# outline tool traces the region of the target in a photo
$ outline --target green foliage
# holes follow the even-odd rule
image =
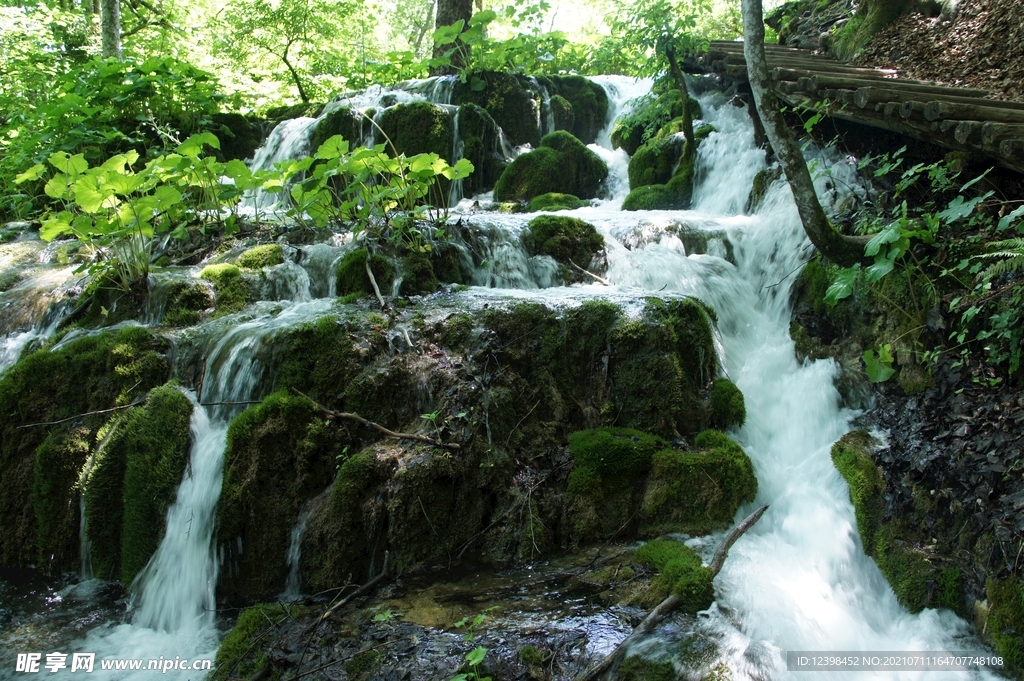
[[[834,444],[831,451],[831,458],[837,470],[848,483],[850,498],[855,510],[859,534],[866,553],[873,556],[875,536],[881,523],[884,487],[880,472],[869,455],[870,437],[865,431],[855,431],[846,435]]]
[[[874,350],[869,349],[864,354],[862,358],[865,364],[865,371],[870,381],[876,383],[885,382],[895,374],[895,370],[892,366],[894,359],[891,353],[892,348],[891,344],[883,344],[879,349],[877,355]]]
[[[732,427],[741,427],[745,421],[746,414],[743,394],[732,381],[722,378],[717,378],[714,383],[710,398],[710,422],[713,429],[722,430]]]
[[[623,428],[600,428],[590,430],[578,431],[569,435],[569,449],[573,455],[574,467],[569,480],[569,492],[579,494],[586,493],[594,481],[622,483],[626,479],[634,478],[649,471],[654,452],[667,447],[667,442],[656,436],[633,429]]]
[[[239,267],[256,270],[274,266],[284,262],[283,253],[283,247],[279,244],[264,244],[248,249],[239,256],[237,263]]]
[[[991,608],[987,620],[987,628],[991,635],[997,651],[1003,658],[1008,671],[1020,673],[1024,668],[1024,582],[1019,579],[1008,578],[1000,581],[990,578],[986,589]]]
[[[666,661],[662,662],[653,661],[637,655],[631,655],[624,660],[618,671],[618,678],[622,681],[675,681],[678,677],[675,669],[671,662]]]
[[[361,248],[348,252],[342,259],[337,268],[337,291],[339,295],[358,293],[369,295],[375,294],[371,282],[366,272],[368,254],[367,249]],[[391,261],[379,254],[374,254],[368,258],[374,277],[382,293],[390,292],[391,284],[395,276],[395,269]]]
[[[699,556],[691,549],[681,542],[664,540],[647,542],[637,550],[633,557],[636,562],[653,568],[660,573],[652,586],[667,593],[673,593],[683,600],[679,606],[685,613],[694,614],[710,607],[714,599],[713,575],[710,569],[704,567]]]
[[[624,48],[634,55],[634,68],[639,76],[654,76],[668,68],[664,60],[669,54],[684,55],[689,52],[704,49],[709,39],[698,30],[698,18],[711,13],[712,4],[711,0],[690,0],[680,3],[669,0],[639,0],[623,10],[612,25],[613,34],[621,34]]]

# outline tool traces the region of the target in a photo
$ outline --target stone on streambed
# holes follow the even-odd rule
[[[411,440],[382,439],[378,431],[351,421],[325,421],[323,413],[292,392],[279,392],[241,414],[231,425],[220,514],[221,596],[235,603],[271,598],[283,590],[291,531],[302,508],[313,503],[301,549],[300,573],[307,592],[332,588],[350,577],[361,582],[381,567],[385,550],[392,568],[402,573],[460,559],[499,565],[546,556],[565,547],[609,537],[632,516],[624,537],[650,530],[705,531],[725,525],[756,487],[742,452],[719,435],[696,435],[709,425],[711,378],[716,372],[711,313],[692,299],[649,300],[638,309],[599,299],[556,308],[498,297],[442,294],[398,311],[392,320],[355,305],[279,336],[271,354],[280,358],[273,377],[277,391],[297,388],[331,410],[355,413],[397,432],[416,433],[460,446],[455,450]],[[636,429],[636,437],[654,443],[640,463],[621,476],[566,444],[582,437],[569,434],[596,427]],[[571,481],[594,479],[602,494]],[[414,348],[405,342],[403,328],[409,332]]]
[[[605,245],[604,240],[594,226],[582,220],[567,216],[542,215],[530,221],[528,229],[523,235],[522,240],[527,253],[532,256],[543,255],[551,257],[561,265],[563,279],[567,282],[581,282],[589,279],[576,268],[590,269],[594,260],[604,253]]]
[[[558,131],[544,137],[539,148],[518,156],[505,170],[495,186],[494,195],[496,201],[528,201],[539,195],[554,192],[573,195],[582,199],[596,198],[602,182],[607,178],[608,168],[601,158],[568,132]]]
[[[452,162],[453,138],[453,128],[451,116],[443,107],[427,102],[414,102],[390,107],[381,112],[377,121],[387,140],[383,140],[389,154],[396,152],[410,157],[424,153],[432,153]]]
[[[630,160],[629,171],[631,191],[622,204],[623,210],[681,210],[690,208],[694,186],[694,175],[697,158],[696,151],[689,153],[687,143],[674,135],[656,138],[644,144]],[[708,124],[694,129],[695,142],[698,146],[715,129]]]

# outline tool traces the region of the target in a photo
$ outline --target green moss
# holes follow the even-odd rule
[[[472,196],[492,189],[507,164],[501,149],[498,134],[498,126],[486,110],[472,103],[465,103],[460,108],[458,114],[459,133],[463,144],[463,156],[473,164],[474,170],[463,182],[463,189],[466,196]]]
[[[345,665],[345,670],[348,678],[353,680],[364,679],[371,675],[379,666],[383,656],[380,650],[367,650],[354,655]]]
[[[274,379],[274,389],[278,391],[289,391],[293,388],[297,388],[327,406],[336,406],[339,391],[358,374],[361,368],[350,332],[353,330],[334,317],[326,316],[313,322],[299,326],[278,342],[281,360]]]
[[[580,267],[587,268],[594,256],[604,248],[604,239],[591,224],[579,219],[565,216],[543,215],[530,221],[527,232],[523,237],[523,243],[529,255],[547,255],[566,267],[573,263]]]
[[[249,296],[248,287],[238,267],[231,264],[224,263],[206,266],[200,273],[200,278],[213,282],[216,292],[215,317],[231,314],[242,309],[248,301]]]
[[[552,95],[549,103],[554,121],[554,129],[572,132],[575,120],[572,104],[566,99],[560,95]]]
[[[698,435],[694,442],[700,451],[682,451],[663,449],[654,454],[652,470],[643,499],[644,522],[641,531],[647,535],[678,531],[694,534],[703,534],[729,525],[741,504],[753,501],[757,491],[757,482],[751,461],[736,443],[719,431],[707,430]]]
[[[328,114],[316,125],[310,143],[311,149],[316,150],[328,139],[336,135],[340,135],[354,147],[358,145],[361,139],[361,128],[363,124],[362,116],[358,112],[342,107]]]
[[[566,76],[549,76],[547,80],[552,85],[555,92],[551,98],[552,107],[555,108],[556,126],[558,130],[567,130],[587,145],[596,142],[598,133],[605,127],[609,103],[605,89],[583,76],[569,75]],[[558,115],[559,108],[564,108],[562,102],[557,100],[562,100],[569,105],[572,115],[571,125],[566,126],[558,125],[559,119]]]
[[[864,431],[854,431],[844,436],[833,445],[831,452],[832,461],[849,486],[851,502],[854,506],[859,533],[866,553],[873,556],[875,536],[880,526],[883,503],[884,485],[880,472],[870,456],[870,446],[873,441],[869,434]]]
[[[681,542],[663,540],[649,542],[640,547],[634,555],[634,560],[639,563],[656,569],[659,573],[652,586],[666,594],[671,593],[681,597],[682,601],[680,608],[685,612],[692,614],[709,608],[714,600],[713,577],[711,570],[703,566],[700,557],[691,549]]]
[[[414,253],[404,257],[401,262],[402,281],[400,287],[400,294],[405,296],[414,295],[425,295],[436,291],[440,286],[429,257],[421,253]]]
[[[942,570],[937,581],[937,587],[935,600],[938,607],[944,607],[953,610],[962,616],[967,614],[965,606],[962,576],[959,568],[947,568]]]
[[[259,646],[255,645],[258,638],[287,616],[284,607],[279,605],[260,604],[242,611],[235,625],[222,641],[217,651],[214,662],[214,669],[210,677],[211,681],[225,681],[230,678],[250,678],[270,665],[265,652]]]
[[[152,390],[144,407],[134,411],[117,431],[108,447],[109,455],[116,459],[122,451],[125,462],[123,497],[123,525],[121,541],[120,578],[128,586],[157,549],[162,538],[167,509],[173,503],[187,463],[190,443],[190,420],[193,408],[192,403],[172,384]],[[89,511],[90,526],[99,524],[102,511],[95,516]],[[105,503],[89,493],[99,505]]]
[[[286,561],[291,533],[303,503],[324,488],[334,469],[336,452],[345,438],[332,431],[309,400],[284,392],[278,392],[242,412],[232,420],[228,430],[221,498],[218,507],[218,535],[225,558],[219,585],[220,596],[234,602],[272,598],[283,590],[287,573]],[[243,550],[238,552],[239,540]]]
[[[577,197],[569,194],[555,193],[553,192],[537,196],[530,200],[528,208],[529,212],[573,210],[586,204]]]
[[[510,73],[491,71],[474,72],[466,81],[457,83],[453,91],[452,102],[461,105],[469,103],[482,107],[504,131],[509,141],[514,145],[530,144],[536,146],[540,136],[535,109],[536,103],[519,78]],[[483,82],[483,88],[473,84]]]
[[[720,430],[724,430],[731,427],[739,427],[744,425],[746,414],[743,394],[733,382],[727,379],[720,378],[715,380],[710,397],[710,421],[711,427]]]
[[[681,196],[665,185],[648,185],[631,191],[627,196],[622,205],[622,209],[626,211],[649,210],[683,210],[689,207],[689,201],[685,196]]]
[[[620,482],[646,473],[657,450],[667,446],[667,442],[661,438],[635,429],[608,427],[575,432],[569,435],[569,449],[573,456],[574,467],[569,480],[569,492],[578,494],[589,493],[595,475],[603,482]]]
[[[682,140],[675,136],[661,138],[655,138],[640,147],[630,159],[628,172],[629,176],[630,188],[634,190],[642,186],[655,185],[664,185],[673,177],[674,171],[681,157],[684,145]]]
[[[373,296],[374,292],[370,279],[366,272],[367,249],[360,248],[349,252],[342,259],[337,268],[337,295],[346,295],[352,293],[360,293]],[[377,283],[382,295],[390,294],[391,286],[395,276],[395,267],[389,260],[380,254],[373,254],[370,259],[370,265]]]
[[[248,249],[239,256],[237,263],[239,267],[256,270],[277,265],[284,262],[283,249],[280,244],[264,244]]]
[[[433,153],[451,162],[453,147],[453,132],[451,119],[444,108],[428,102],[415,102],[407,104],[400,104],[386,109],[378,116],[378,123],[385,134],[390,140],[398,154],[404,154],[409,157],[423,153]],[[388,146],[387,150],[390,154],[393,150]]]
[[[470,337],[474,326],[474,320],[469,314],[462,312],[456,312],[445,320],[443,330],[441,336],[441,343],[446,346],[452,348],[464,345]]]
[[[178,327],[195,325],[200,320],[201,312],[214,306],[214,299],[206,285],[196,282],[176,282],[169,293],[162,323],[168,326],[174,326]]]
[[[101,427],[117,413],[83,415],[125,404],[166,380],[169,368],[164,354],[167,344],[140,327],[127,327],[119,331],[81,338],[56,351],[43,350],[26,355],[0,379],[0,462],[0,564],[23,567],[34,563],[44,571],[55,572],[78,568],[78,475]],[[20,427],[65,419],[69,421],[45,427]],[[42,520],[43,534],[37,538],[37,524]],[[37,518],[37,510],[47,517]]]
[[[543,664],[547,658],[536,645],[527,645],[519,650],[519,659],[525,664],[532,666],[537,666]]]
[[[621,681],[674,681],[679,678],[671,662],[666,661],[662,662],[652,661],[636,654],[625,659],[619,669],[617,677]]]
[[[522,200],[527,201],[539,195],[553,192],[571,194],[583,199],[595,198],[602,182],[606,179],[608,171],[606,164],[594,153],[568,132],[557,131],[543,137],[539,148],[519,156],[505,169],[495,186],[494,195],[496,201]]]
[[[1012,673],[1020,674],[1024,669],[1024,582],[1010,578],[1002,581],[990,579],[987,584],[987,596],[991,605],[987,621],[987,628],[990,633],[997,652],[1003,657],[1006,669]]]
[[[925,557],[899,538],[892,523],[886,523],[881,526],[874,538],[874,550],[871,554],[882,573],[886,578],[900,603],[912,612],[917,612],[930,604],[928,582],[933,576],[931,565]]]

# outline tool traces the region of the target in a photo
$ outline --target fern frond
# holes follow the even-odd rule
[[[1024,237],[1018,237],[1009,239],[987,243],[988,248],[1001,249],[1008,249],[1013,251],[1017,251],[1020,255],[1024,255]]]
[[[1016,254],[1016,256],[1001,260],[991,265],[980,273],[982,277],[987,279],[995,277],[999,275],[1011,272],[1024,271],[1024,254]]]

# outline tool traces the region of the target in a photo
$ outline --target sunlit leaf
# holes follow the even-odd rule
[[[218,138],[213,134],[209,132],[203,132],[191,136],[179,145],[177,150],[180,154],[194,158],[203,153],[203,146],[208,145],[216,149],[220,149],[220,143]]]
[[[827,290],[825,295],[824,300],[829,306],[834,306],[838,301],[846,298],[852,295],[860,270],[860,264],[858,263],[852,267],[839,270],[836,275],[832,283]]]
[[[39,180],[46,169],[43,164],[37,164],[26,171],[16,176],[15,180],[15,184],[21,184],[25,182]]]

